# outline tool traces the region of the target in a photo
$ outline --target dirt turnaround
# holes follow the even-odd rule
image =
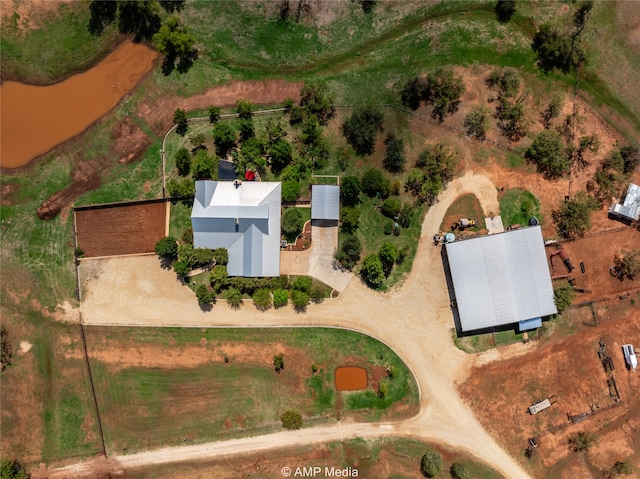
[[[3,168],[13,168],[20,167],[59,144],[80,133],[111,109],[126,95],[130,93],[143,76],[151,69],[158,53],[141,44],[126,41],[97,65],[86,72],[75,75],[59,83],[48,86],[34,86],[10,81],[4,82],[0,88],[2,121],[1,125],[0,164]]]

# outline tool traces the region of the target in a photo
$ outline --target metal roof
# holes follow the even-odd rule
[[[627,191],[623,204],[616,204],[610,207],[610,212],[632,220],[638,220],[640,217],[640,186],[631,183]]]
[[[510,324],[557,313],[549,270],[540,225],[447,244],[446,250],[462,331],[470,331]]]
[[[195,198],[191,216],[194,239],[194,247],[218,248],[223,247],[228,250],[229,258],[227,269],[230,276],[249,276],[253,277],[280,276],[280,226],[281,186],[280,182],[242,182],[237,188],[234,182],[216,181],[197,181]]]
[[[312,185],[311,210],[311,219],[328,220],[339,220],[339,208],[340,190],[339,186],[331,185]]]

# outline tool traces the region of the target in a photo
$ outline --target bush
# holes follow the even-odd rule
[[[587,451],[594,445],[598,443],[597,437],[590,432],[586,431],[587,432],[580,432],[575,436],[574,436],[569,439],[569,443],[572,449],[576,452]]]
[[[244,119],[248,120],[252,118],[254,106],[250,101],[242,98],[239,98],[236,103],[236,111],[240,119]]]
[[[390,218],[394,218],[398,216],[402,207],[402,202],[400,198],[396,196],[392,196],[387,198],[383,204],[381,208],[382,214]]]
[[[371,287],[375,289],[379,288],[384,281],[385,277],[383,266],[379,256],[375,254],[370,254],[364,259],[360,273],[363,280]]]
[[[269,151],[271,158],[271,165],[272,171],[276,174],[280,173],[284,168],[290,164],[293,158],[293,149],[290,143],[284,139],[279,139],[270,147]]]
[[[398,248],[393,244],[389,242],[385,242],[381,247],[378,253],[378,257],[380,258],[385,276],[388,277],[393,268],[394,264],[395,264],[399,254]]]
[[[186,261],[182,261],[178,260],[173,263],[173,269],[176,274],[183,277],[188,275],[190,271],[190,269],[189,265]]]
[[[391,235],[394,229],[393,222],[389,221],[387,222],[386,222],[383,228],[383,231],[385,235]]]
[[[210,106],[208,110],[210,123],[214,124],[217,123],[220,118],[221,111],[220,108],[214,106]]]
[[[360,219],[360,211],[358,207],[352,206],[346,206],[341,209],[341,224],[342,230],[346,233],[350,234],[356,231],[359,225]]]
[[[0,475],[2,479],[30,479],[31,475],[22,464],[15,459],[9,459],[5,457],[1,460],[0,465]]]
[[[281,416],[282,425],[287,429],[292,430],[300,429],[303,423],[301,414],[295,410],[286,410]]]
[[[206,180],[217,179],[218,175],[218,166],[219,160],[215,156],[207,154],[206,150],[198,150],[191,162],[191,174],[194,180]]]
[[[215,293],[218,293],[224,289],[229,283],[228,272],[226,266],[221,264],[216,264],[212,270],[209,277],[210,283]]]
[[[187,178],[180,181],[176,181],[176,180],[172,178],[167,181],[167,190],[169,194],[170,198],[190,198],[194,197],[195,193],[195,184],[193,180]]]
[[[373,107],[365,107],[357,110],[344,122],[342,128],[343,134],[349,143],[359,155],[371,155],[374,151],[377,134],[383,130],[383,122],[384,118],[381,111]]]
[[[285,289],[277,289],[273,291],[273,303],[275,308],[285,307],[288,303],[289,297],[289,292]]]
[[[185,243],[187,243],[193,245],[193,228],[194,227],[190,226],[184,230],[181,236],[181,240]]]
[[[208,304],[212,302],[215,298],[213,291],[209,291],[205,285],[200,285],[196,290],[196,296],[198,300],[199,304]]]
[[[431,478],[436,476],[440,471],[442,467],[443,461],[442,455],[436,451],[428,449],[421,459],[421,468],[422,472],[426,477]]]
[[[287,180],[282,182],[281,190],[282,192],[282,202],[289,203],[296,202],[300,195],[301,185],[298,181],[292,180]]]
[[[450,472],[452,479],[471,479],[470,473],[467,467],[461,463],[457,462],[453,463],[450,469]]]
[[[613,465],[608,472],[608,477],[615,477],[623,475],[629,475],[633,473],[633,467],[629,462],[625,461],[617,461]]]
[[[634,280],[636,275],[640,272],[640,250],[633,250],[627,251],[623,250],[621,255],[616,255],[614,262],[621,272],[621,279],[628,278],[626,279]]]
[[[361,242],[356,235],[350,235],[343,238],[337,258],[338,261],[345,267],[351,271],[355,265],[360,259],[362,248]]]
[[[228,152],[236,143],[236,131],[230,123],[224,121],[215,124],[213,131],[213,136],[215,145],[220,156],[225,156]]]
[[[279,373],[283,368],[284,370],[284,356],[281,352],[280,354],[276,355],[273,356],[273,362],[275,370],[275,371]]]
[[[178,253],[178,245],[176,239],[170,236],[168,236],[159,240],[156,244],[154,250],[157,255],[162,258],[175,259]]]
[[[390,172],[402,172],[405,166],[406,160],[404,149],[404,141],[394,133],[390,132],[385,140],[386,150],[385,156],[383,160],[383,165],[384,169]]]
[[[193,253],[191,266],[196,267],[203,266],[213,262],[214,258],[213,250],[206,248],[194,248]]]
[[[505,23],[509,21],[516,12],[516,0],[498,0],[495,7],[495,11],[498,21]]]
[[[305,292],[297,290],[293,290],[291,293],[291,300],[293,305],[295,309],[299,311],[303,311],[309,303],[309,295]]]
[[[231,308],[235,309],[239,308],[243,301],[242,294],[239,290],[235,288],[231,288],[225,293],[225,298],[227,302]]]
[[[297,235],[303,231],[305,220],[301,210],[298,208],[286,208],[282,220],[282,232],[288,240],[294,241]]]
[[[213,250],[213,257],[215,261],[216,265],[227,265],[228,263],[228,251],[225,247],[221,247]]]
[[[572,286],[568,284],[562,286],[554,289],[554,298],[558,312],[558,314],[561,314],[570,307],[573,300],[575,296],[575,292]]]
[[[390,181],[384,177],[381,171],[374,168],[371,168],[364,173],[361,182],[362,191],[368,196],[372,198],[378,196],[385,198],[389,195],[390,187]]]
[[[12,363],[12,352],[11,343],[9,339],[8,331],[4,325],[0,325],[0,339],[1,347],[0,366],[0,370],[4,371],[5,368]]]
[[[310,276],[299,276],[293,281],[292,286],[292,290],[302,291],[309,294],[312,288],[312,284],[313,280]]]
[[[311,301],[312,301],[317,304],[323,302],[325,295],[323,290],[321,286],[315,285],[317,286],[313,286],[309,294]]]
[[[191,154],[186,148],[182,147],[176,153],[175,158],[176,168],[180,176],[188,176],[190,172],[191,162]]]

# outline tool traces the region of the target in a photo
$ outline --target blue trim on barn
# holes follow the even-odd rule
[[[518,322],[518,330],[521,332],[529,330],[538,328],[542,326],[542,321],[541,317],[537,318],[534,318],[523,321]]]

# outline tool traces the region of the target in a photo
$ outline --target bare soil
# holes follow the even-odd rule
[[[156,242],[165,236],[166,226],[166,210],[169,206],[168,202],[158,203],[111,207],[76,211],[76,222],[78,245],[84,252],[86,257],[112,256],[129,254],[152,253]]]

